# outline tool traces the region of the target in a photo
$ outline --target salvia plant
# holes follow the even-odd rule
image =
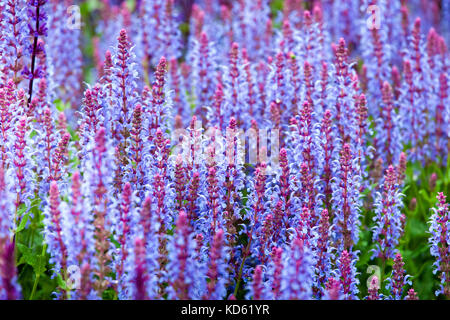
[[[175,0],[111,1],[0,0],[0,299],[208,299],[246,299],[393,300],[450,299],[450,231],[448,195],[450,188],[450,108],[449,1],[377,0],[328,1],[298,0],[181,1]]]

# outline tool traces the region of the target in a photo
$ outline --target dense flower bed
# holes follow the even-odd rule
[[[450,112],[449,68],[450,2],[435,0],[271,0],[186,0],[96,1],[0,0],[0,299],[419,299],[450,298],[450,244],[448,195],[450,182],[449,158]]]

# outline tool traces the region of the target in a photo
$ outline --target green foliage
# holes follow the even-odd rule
[[[52,299],[52,293],[56,288],[56,282],[51,276],[49,261],[49,256],[47,252],[43,237],[43,214],[40,207],[41,201],[38,197],[32,201],[29,210],[23,209],[24,213],[16,231],[16,248],[17,264],[19,275],[18,279],[21,286],[24,299],[28,299],[32,296],[33,287],[36,286],[33,299]]]
[[[436,299],[434,294],[439,282],[437,275],[434,275],[432,265],[436,259],[430,255],[429,236],[429,221],[432,213],[431,208],[436,207],[436,198],[438,191],[448,195],[450,190],[450,171],[447,166],[441,166],[436,163],[431,163],[424,167],[419,163],[408,163],[406,174],[406,183],[403,192],[404,196],[403,200],[404,204],[403,212],[406,216],[405,231],[398,248],[404,260],[407,273],[412,276],[413,287],[418,294],[420,299]],[[393,262],[387,261],[385,267],[379,259],[372,259],[370,250],[374,248],[371,238],[372,234],[369,228],[372,224],[373,207],[362,211],[363,221],[363,228],[360,234],[360,240],[356,249],[360,250],[360,258],[357,264],[357,268],[360,275],[360,286],[361,296],[367,295],[367,278],[373,274],[366,271],[370,265],[375,265],[381,268],[384,280],[390,276]],[[429,184],[433,172],[438,176],[434,188]],[[390,294],[384,287],[388,283],[384,282],[381,291],[385,296]],[[413,199],[416,199],[416,205],[412,207]]]

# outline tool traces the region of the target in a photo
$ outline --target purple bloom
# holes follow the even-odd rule
[[[302,240],[295,238],[285,256],[284,261],[284,265],[282,273],[281,292],[282,290],[281,299],[294,299],[307,300],[312,299],[313,269],[312,253]]]
[[[113,94],[107,101],[107,116],[105,120],[111,123],[111,134],[114,139],[115,146],[119,146],[119,150],[122,156],[126,156],[124,148],[127,144],[128,137],[131,130],[131,121],[135,103],[137,102],[137,82],[138,76],[134,61],[135,57],[130,40],[126,31],[122,29],[118,38],[117,48],[112,60],[113,64],[112,69],[112,81],[111,85]]]
[[[219,300],[225,298],[226,294],[226,285],[228,281],[228,270],[227,261],[228,257],[227,252],[227,248],[225,244],[225,235],[223,229],[218,229],[215,233],[213,239],[210,252],[209,266],[206,275],[210,279],[206,286],[207,288],[207,292],[204,297],[206,299]]]
[[[21,298],[21,290],[17,282],[17,271],[15,261],[15,244],[8,239],[0,239],[0,300],[17,300]]]
[[[385,174],[382,191],[377,194],[375,201],[375,212],[374,221],[376,225],[373,229],[373,234],[372,241],[376,244],[376,248],[373,251],[373,257],[378,257],[384,260],[389,259],[393,259],[397,251],[396,247],[399,243],[399,239],[402,233],[401,210],[403,203],[401,199],[402,195],[397,184],[397,174],[395,169],[390,165]]]
[[[70,268],[75,266],[79,268],[80,272],[80,284],[79,289],[71,293],[71,299],[99,299],[93,287],[94,279],[95,249],[94,228],[94,217],[91,213],[91,206],[87,199],[86,194],[88,185],[81,180],[80,172],[76,171],[72,176],[72,183],[68,205],[67,207],[65,202],[61,204],[63,219],[63,231],[66,235],[65,239],[65,243],[67,250],[67,264]]]
[[[378,291],[380,286],[379,284],[379,280],[377,276],[373,276],[370,284],[368,290],[369,296],[368,294],[367,300],[382,300]]]
[[[29,69],[26,65],[22,73],[29,79],[28,94],[29,94],[28,103],[30,103],[32,99],[34,78],[43,78],[45,71],[42,70],[45,64],[45,51],[42,38],[47,36],[47,19],[46,8],[47,0],[28,0],[27,5],[28,25],[29,33],[33,39],[32,44],[30,43],[28,50],[31,55]],[[36,60],[39,59],[39,64],[36,65]]]
[[[387,163],[397,162],[402,148],[400,133],[399,118],[395,110],[392,89],[388,82],[384,82],[381,89],[382,95],[382,102],[380,102],[381,108],[377,122],[377,129],[376,144],[377,152],[381,154],[383,160]]]
[[[343,299],[350,300],[357,299],[358,288],[357,287],[359,281],[356,277],[356,267],[355,265],[357,256],[355,252],[348,252],[347,250],[343,250],[339,258],[337,265],[338,267],[338,272],[342,289]]]
[[[251,186],[253,191],[249,198],[248,204],[251,209],[248,213],[248,218],[250,221],[250,226],[247,230],[248,244],[243,250],[243,260],[254,253],[252,252],[259,251],[260,255],[264,255],[267,253],[260,251],[263,247],[261,241],[263,239],[262,235],[263,231],[263,223],[265,218],[266,208],[266,201],[265,197],[266,187],[266,164],[264,162],[256,168],[254,179]]]
[[[114,264],[115,268],[116,276],[118,280],[118,289],[119,297],[124,298],[127,294],[128,288],[126,288],[126,262],[133,245],[132,237],[135,232],[134,222],[136,222],[133,216],[134,212],[132,191],[130,183],[127,182],[124,186],[122,191],[119,212],[119,219],[117,222],[117,240],[120,245]],[[143,255],[143,253],[138,252],[134,259],[141,259],[140,255]]]
[[[324,300],[342,300],[342,287],[341,282],[332,277],[327,280],[326,285],[326,291],[324,296],[323,297]]]
[[[270,297],[273,299],[281,299],[282,288],[283,270],[284,267],[283,262],[283,249],[277,247],[273,247],[271,254],[271,260],[268,266],[268,272],[267,272],[271,289]]]
[[[441,157],[442,164],[444,163],[448,157],[448,150],[446,147],[446,143],[450,136],[449,132],[450,126],[450,108],[448,107],[450,103],[449,96],[450,98],[449,80],[448,75],[442,72],[439,77],[439,102],[436,107],[435,116],[436,125],[435,140],[436,138],[435,146],[436,154]]]
[[[191,299],[200,299],[205,291],[204,284],[204,279],[203,268],[196,258],[194,238],[189,225],[185,211],[180,211],[176,225],[175,233],[168,246],[169,258],[167,269],[167,279],[164,279],[170,283],[167,289],[168,299],[178,299],[182,300]]]
[[[333,167],[332,165],[334,160],[337,159],[334,142],[335,138],[335,133],[332,129],[332,116],[331,111],[327,109],[324,113],[323,119],[321,125],[321,139],[320,144],[323,161],[321,172],[321,192],[324,196],[324,201],[325,207],[329,210],[331,210],[332,186]]]
[[[61,203],[59,190],[56,181],[51,181],[50,188],[49,204],[45,211],[45,228],[44,232],[45,236],[45,240],[48,246],[48,252],[51,254],[50,263],[54,265],[53,269],[56,274],[60,273],[64,280],[64,274],[67,268],[67,247],[65,243],[65,238],[67,235],[63,234],[64,217],[61,213],[60,203]]]
[[[46,50],[48,61],[48,77],[50,93],[53,99],[58,98],[65,102],[69,102],[75,107],[81,95],[82,71],[82,52],[80,47],[81,41],[81,26],[71,25],[71,21],[68,21],[67,12],[67,4],[63,3],[52,2],[50,4],[51,8],[48,23],[48,36],[46,42]]]
[[[330,232],[329,215],[327,209],[324,209],[321,214],[317,231],[318,235],[317,243],[315,275],[315,286],[314,290],[316,296],[321,297],[323,294],[323,288],[330,274],[332,266],[331,264],[332,254],[331,255],[332,248],[330,242]]]
[[[133,298],[136,300],[144,300],[148,298],[147,295],[148,276],[146,266],[145,251],[145,247],[144,242],[141,238],[136,238],[134,245],[134,262],[135,266],[133,284],[134,282],[134,294]]]
[[[26,5],[25,0],[2,0],[0,6],[3,7],[1,20],[4,22],[0,23],[2,36],[0,42],[0,50],[2,53],[2,58],[5,59],[4,64],[2,67],[2,80],[11,79],[14,81],[15,85],[19,85],[23,80],[21,72],[22,72],[24,65],[28,64],[28,56],[26,50],[26,42],[28,34]]]
[[[15,96],[14,92],[15,86],[13,82],[9,81],[7,86],[3,88],[0,88],[0,139],[1,143],[0,152],[1,169],[6,170],[7,168],[8,157],[7,152],[10,151],[6,148],[10,145],[10,138],[9,133],[12,131],[14,123],[14,115],[12,111],[14,104]]]
[[[446,197],[441,191],[437,197],[438,201],[437,208],[433,208],[434,213],[432,214],[430,222],[430,230],[431,236],[429,240],[431,247],[430,249],[431,253],[436,259],[435,263],[433,264],[434,268],[434,274],[439,273],[440,283],[440,288],[434,293],[437,295],[442,294],[448,297],[450,296],[450,267],[449,269],[450,261],[450,243],[449,220],[449,215],[450,211],[446,202]]]
[[[215,47],[210,43],[206,33],[202,32],[199,39],[194,40],[193,48],[189,57],[191,61],[192,71],[192,92],[196,99],[195,106],[196,104],[195,115],[201,118],[203,122],[206,122],[206,111],[211,101],[215,88],[215,77],[217,70],[215,58]]]
[[[417,18],[414,24],[409,41],[410,43],[404,55],[404,76],[405,80],[401,90],[399,111],[402,121],[402,133],[404,136],[411,137],[410,141],[414,152],[409,154],[412,161],[424,161],[431,156],[429,147],[430,129],[435,127],[427,125],[432,121],[431,116],[434,112],[430,107],[435,104],[427,103],[431,98],[431,94],[430,90],[434,87],[431,77],[432,73],[428,62],[426,49],[423,37],[421,33],[421,19]]]
[[[358,166],[351,152],[349,144],[344,144],[340,153],[340,157],[339,161],[335,161],[336,173],[337,173],[332,182],[332,188],[333,192],[332,199],[335,215],[334,222],[334,236],[338,242],[338,248],[340,253],[344,249],[348,251],[357,243],[359,236],[359,232],[360,220],[359,222],[360,193],[359,188],[360,184],[359,180],[360,178],[357,174],[357,170]]]
[[[413,288],[411,288],[408,292],[407,297],[406,295],[405,300],[419,300],[417,293],[415,292]]]
[[[158,252],[159,241],[158,232],[160,228],[152,203],[151,196],[147,195],[139,212],[139,218],[136,236],[137,236],[145,241],[145,255],[146,281],[147,291],[146,296],[150,299],[155,299],[158,295],[158,275],[157,270],[160,268],[158,259],[161,253]],[[133,266],[136,266],[136,251]]]
[[[118,220],[110,199],[113,192],[113,177],[109,173],[114,171],[113,151],[111,143],[107,137],[105,128],[100,127],[94,139],[92,137],[86,147],[87,151],[87,158],[82,167],[83,170],[88,192],[86,196],[91,206],[94,217],[93,221],[95,240],[95,264],[92,268],[97,277],[94,283],[94,287],[101,297],[104,291],[108,286],[109,274],[111,271],[111,252],[112,244],[110,241],[110,235],[114,230]]]
[[[265,282],[264,281],[264,275],[263,266],[259,265],[255,267],[253,277],[253,281],[250,283],[249,288],[249,292],[248,296],[252,298],[252,300],[267,300],[267,286]]]
[[[181,33],[178,25],[179,21],[176,16],[176,12],[174,9],[174,0],[142,0],[140,7],[140,27],[138,31],[140,35],[144,64],[148,67],[157,65],[160,57],[164,56],[170,59],[175,58],[179,58],[180,54],[181,38]]]
[[[391,293],[391,298],[395,300],[402,300],[403,292],[404,292],[404,288],[407,284],[411,285],[412,284],[410,280],[408,280],[410,277],[403,268],[404,264],[402,257],[398,252],[395,257],[394,262],[392,273],[387,286]]]
[[[14,207],[14,195],[10,191],[6,174],[4,169],[0,168],[0,239],[10,239],[13,235],[12,231],[13,231],[15,226]]]
[[[43,234],[50,258],[50,278],[66,282],[53,291],[61,299],[235,299],[243,296],[248,299],[416,299],[400,257],[402,235],[410,237],[400,191],[417,180],[416,162],[421,162],[431,175],[416,185],[433,193],[443,187],[441,166],[448,160],[449,109],[449,60],[443,18],[447,16],[448,6],[433,0],[425,13],[423,0],[302,1],[285,0],[280,11],[272,0],[187,0],[99,1],[95,14],[83,15],[83,22],[96,24],[91,44],[83,42],[81,29],[71,28],[65,1],[29,0],[0,0],[0,298],[20,298],[15,265],[29,259],[19,244],[30,235],[30,244]],[[441,283],[437,294],[449,295],[449,268],[448,207],[441,193],[430,222],[430,251],[436,260],[433,268]],[[367,298],[359,294],[360,251],[369,245],[373,259],[394,264],[384,284],[380,277],[372,277]],[[422,199],[413,194],[409,211],[422,208]],[[93,55],[82,58],[81,46],[89,46]],[[87,80],[84,97],[80,97],[83,74]],[[21,254],[15,262],[14,241]],[[421,17],[409,23],[419,9]],[[367,227],[372,238],[367,244]],[[44,221],[37,221],[42,210]]]

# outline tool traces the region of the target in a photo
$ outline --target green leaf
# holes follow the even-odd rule
[[[419,194],[422,195],[423,198],[429,203],[433,202],[432,201],[429,195],[428,196],[428,192],[424,189],[420,189],[422,190],[419,190]]]
[[[46,268],[46,264],[47,260],[45,257],[45,255],[39,255],[36,260],[37,260],[35,265],[34,266],[34,270],[36,274],[37,275],[41,275],[47,270]]]
[[[18,227],[17,226],[16,233],[17,233],[21,232],[25,227],[29,217],[29,212],[24,216],[23,216]]]
[[[66,291],[67,289],[67,285],[63,279],[62,278],[61,274],[58,274],[57,276],[57,280],[58,286],[62,288],[62,289]]]
[[[37,258],[32,249],[20,243],[17,243],[16,246],[21,254],[22,254],[20,259],[17,265],[22,265],[20,264],[26,263],[34,268],[35,264],[36,264]]]

